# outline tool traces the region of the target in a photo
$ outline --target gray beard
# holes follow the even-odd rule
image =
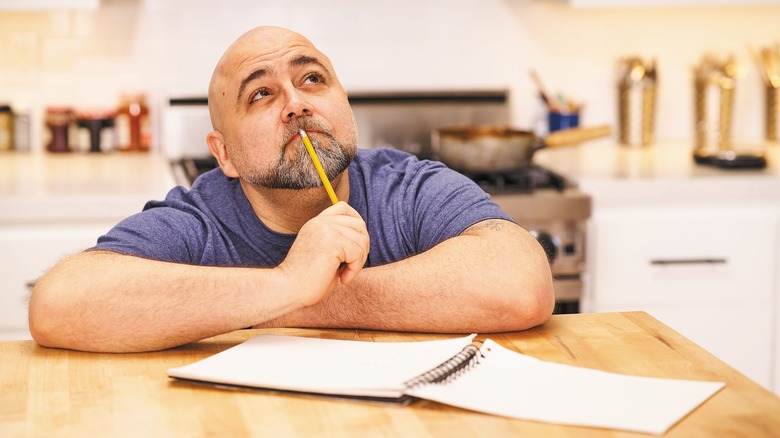
[[[276,167],[249,175],[242,175],[242,179],[256,186],[272,189],[287,189],[300,190],[321,187],[322,183],[314,165],[302,141],[289,145],[298,149],[296,157],[292,159],[287,157],[287,149],[283,147],[279,154]],[[354,148],[350,148],[351,153],[332,136],[328,135],[329,147],[325,148],[318,147],[319,142],[315,142],[310,136],[320,162],[329,180],[333,180],[337,176],[346,170],[354,157]]]

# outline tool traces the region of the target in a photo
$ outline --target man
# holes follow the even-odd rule
[[[301,35],[276,27],[260,27],[247,32],[231,45],[216,66],[209,88],[209,106],[213,128],[206,141],[221,167],[200,177],[189,192],[177,187],[162,202],[150,202],[142,212],[121,222],[91,249],[61,261],[40,279],[31,297],[29,309],[30,331],[40,345],[91,351],[132,352],[164,349],[245,327],[324,327],[431,332],[487,332],[525,329],[547,321],[554,305],[550,270],[544,254],[534,239],[505,215],[473,182],[438,163],[420,160],[396,150],[358,151],[356,125],[344,91],[328,58]],[[307,131],[340,202],[332,206],[301,140],[300,129]]]

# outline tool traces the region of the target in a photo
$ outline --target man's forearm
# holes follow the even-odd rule
[[[271,270],[240,268],[217,268],[160,262],[106,252],[85,252],[67,259],[48,272],[37,284],[30,301],[30,329],[37,341],[46,346],[93,351],[143,351],[163,349],[255,324],[298,308],[268,283]]]
[[[521,330],[540,324],[548,319],[554,304],[551,274],[543,251],[532,237],[516,225],[503,221],[488,221],[462,235],[444,242],[427,252],[392,264],[365,269],[347,286],[341,285],[321,302],[270,321],[266,326],[334,327],[427,332],[487,332]]]

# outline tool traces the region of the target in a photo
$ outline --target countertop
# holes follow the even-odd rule
[[[43,152],[11,152],[0,154],[0,224],[49,221],[121,219],[139,211],[148,200],[164,198],[167,192],[176,185],[169,161],[159,153],[126,153],[92,154],[76,153],[58,154]]]
[[[287,436],[291,437],[322,436],[476,436],[638,437],[647,435],[611,430],[522,421],[468,411],[425,400],[403,407],[263,391],[237,391],[172,380],[166,376],[166,369],[198,361],[261,333],[267,333],[371,341],[407,341],[441,339],[454,335],[350,330],[276,329],[270,330],[241,330],[169,350],[136,354],[98,354],[43,348],[30,341],[0,342],[0,373],[4,380],[4,393],[0,400],[0,436]],[[665,436],[774,436],[780,428],[780,399],[644,312],[555,315],[543,326],[521,332],[490,334],[489,338],[508,348],[543,360],[634,375],[726,382],[725,387],[669,430]]]
[[[593,196],[594,206],[625,205],[633,203],[672,202],[717,202],[730,201],[764,203],[775,200],[780,205],[780,143],[764,144],[768,167],[757,170],[726,170],[695,164],[692,157],[692,146],[684,142],[664,142],[638,148],[617,145],[613,138],[573,145],[540,150],[533,156],[533,162],[563,175],[585,192]],[[148,200],[163,198],[177,183],[171,164],[166,157],[159,153],[57,154],[42,152],[20,153],[0,153],[0,224],[54,220],[80,220],[84,218],[117,220],[138,212]]]
[[[535,163],[564,175],[572,181],[582,190],[594,196],[595,206],[640,202],[644,203],[656,201],[671,202],[721,202],[726,201],[753,202],[780,201],[780,142],[748,147],[752,150],[763,146],[768,165],[763,169],[723,169],[697,164],[693,160],[693,146],[686,142],[663,142],[643,147],[630,147],[619,145],[612,138],[573,145],[539,150],[532,158]]]

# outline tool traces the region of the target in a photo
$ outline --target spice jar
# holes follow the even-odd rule
[[[20,111],[18,108],[14,112],[13,135],[13,149],[17,151],[29,151],[31,146],[31,119],[29,110],[24,108]]]
[[[68,107],[50,107],[46,109],[46,125],[48,129],[46,133],[48,137],[44,142],[48,151],[53,152],[70,152],[71,143],[70,138],[71,134],[70,131],[73,124],[73,110]]]
[[[148,107],[146,103],[144,94],[129,94],[123,96],[115,118],[115,122],[117,138],[117,148],[123,151],[149,151],[151,142],[151,130]]]
[[[115,125],[114,120],[115,112],[108,110],[92,110],[90,111],[79,111],[76,116],[77,136],[76,147],[79,151],[88,152],[110,152],[115,148],[116,144],[114,127]]]
[[[0,105],[0,151],[7,151],[13,149],[13,121],[14,119],[12,110],[9,105]]]

